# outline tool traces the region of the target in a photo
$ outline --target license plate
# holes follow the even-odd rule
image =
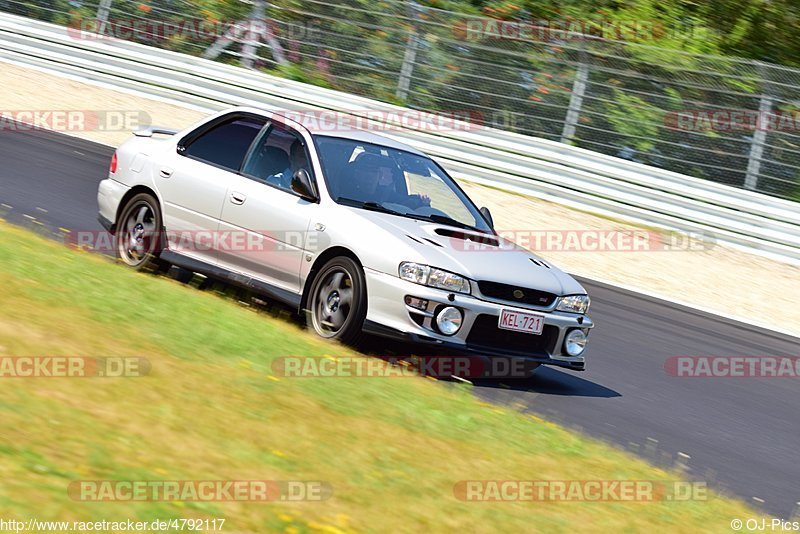
[[[498,323],[498,328],[538,335],[542,334],[545,317],[542,315],[522,312],[509,310],[502,310]]]

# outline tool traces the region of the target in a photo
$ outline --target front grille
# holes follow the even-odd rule
[[[524,353],[530,355],[548,355],[553,352],[558,335],[558,327],[551,325],[544,325],[542,335],[536,335],[502,329],[498,328],[498,317],[493,315],[481,314],[476,319],[466,340],[468,347],[505,350]]]
[[[521,288],[517,286],[487,281],[480,281],[478,284],[481,294],[487,298],[537,306],[546,307],[552,304],[557,296],[551,293],[533,289],[525,288]]]

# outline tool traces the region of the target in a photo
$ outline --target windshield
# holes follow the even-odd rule
[[[337,203],[460,227],[490,232],[490,228],[474,205],[445,172],[430,158],[387,147],[349,139],[321,136],[314,137],[330,194]]]

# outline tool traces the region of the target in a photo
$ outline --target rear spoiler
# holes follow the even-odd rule
[[[146,128],[140,129],[133,132],[134,135],[138,137],[151,137],[157,134],[170,135],[174,135],[180,131],[180,130],[169,128],[156,126],[152,126]]]

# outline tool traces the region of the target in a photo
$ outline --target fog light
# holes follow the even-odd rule
[[[446,335],[453,335],[458,332],[462,324],[463,316],[460,309],[449,306],[444,308],[436,315],[436,323],[440,332]]]
[[[427,309],[428,304],[427,300],[416,297],[410,296],[405,296],[405,302],[407,305],[417,309],[423,310]]]
[[[582,329],[572,329],[566,336],[564,344],[564,349],[569,356],[579,356],[585,349],[587,341],[587,336]]]

